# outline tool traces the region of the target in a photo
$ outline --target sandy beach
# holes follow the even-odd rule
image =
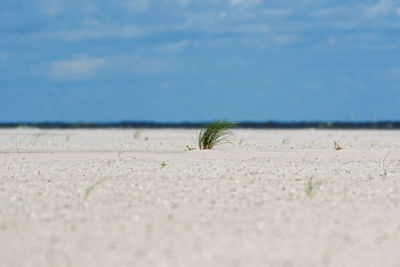
[[[400,131],[369,130],[234,130],[230,142],[209,151],[195,149],[198,131],[173,129],[87,130],[45,130],[20,128],[0,130],[0,266],[232,266],[400,266]],[[335,150],[334,141],[342,150]]]

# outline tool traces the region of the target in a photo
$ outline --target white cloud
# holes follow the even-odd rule
[[[163,74],[167,74],[175,71],[177,67],[175,62],[169,59],[161,57],[150,57],[136,56],[132,58],[130,64],[132,72],[136,75],[143,76],[153,76]]]
[[[277,44],[281,44],[286,45],[292,44],[299,40],[299,39],[297,35],[289,34],[274,34],[270,37],[272,41],[273,41]]]
[[[61,30],[49,32],[39,34],[43,37],[52,38],[69,41],[79,41],[91,39],[114,38],[119,39],[123,39],[136,38],[141,36],[145,33],[143,29],[135,25],[100,25],[96,26],[86,27],[79,29],[73,29]]]
[[[259,13],[263,16],[267,17],[268,18],[276,18],[287,17],[291,15],[293,13],[292,10],[288,9],[284,9],[274,8],[275,9],[270,8],[268,9],[263,9],[259,10]]]
[[[187,14],[185,19],[186,19],[184,23],[178,26],[177,27],[178,30],[197,30],[214,33],[224,31],[220,28],[222,27],[222,22],[224,14],[219,13],[215,12],[204,12],[200,13],[195,13]]]
[[[328,8],[324,8],[315,10],[310,13],[311,16],[317,18],[335,17],[342,16],[354,16],[358,12],[355,7],[351,8],[347,6],[339,6],[341,7]]]
[[[57,15],[63,10],[64,6],[62,1],[60,0],[41,0],[39,3],[39,8],[41,12],[42,13],[49,16],[53,16]]]
[[[236,7],[238,6],[243,7],[251,7],[260,3],[262,1],[260,0],[229,0],[229,6]]]
[[[160,54],[169,53],[176,53],[181,51],[186,48],[190,45],[190,42],[187,40],[183,40],[181,41],[173,42],[169,42],[161,44],[156,46],[154,50],[157,53],[162,53]]]
[[[252,24],[246,25],[248,24],[244,24],[242,25],[241,25],[234,27],[232,31],[240,33],[265,33],[270,32],[270,28],[268,25],[262,24]]]
[[[49,67],[49,74],[51,79],[56,80],[78,80],[92,77],[100,70],[105,67],[107,61],[103,58],[89,57],[85,54],[83,54],[74,59],[68,60],[56,61],[51,63]]]
[[[378,0],[374,4],[368,5],[364,4],[354,5],[341,6],[325,8],[321,8],[310,12],[311,17],[314,17],[322,20],[325,18],[337,18],[345,16],[351,18],[364,18],[371,19],[396,13],[400,14],[400,6],[397,4],[398,2],[391,0]]]
[[[145,47],[134,54],[123,54],[115,55],[109,58],[109,64],[112,68],[114,72],[116,72],[120,75],[151,76],[167,75],[175,72],[178,66],[177,60],[172,57],[167,56],[158,54],[153,54],[151,49]]]
[[[164,2],[168,4],[174,4],[179,6],[184,7],[188,6],[191,2],[191,0],[165,0],[162,2]]]
[[[264,33],[269,31],[269,26],[264,23],[249,23],[247,22],[251,16],[250,13],[252,12],[243,12],[241,11],[237,12],[231,11],[222,10],[224,11],[208,12],[194,13],[186,15],[185,23],[181,25],[175,27],[176,30],[183,31],[189,31],[193,30],[205,32],[214,34],[235,33]]]
[[[122,3],[122,7],[130,10],[136,12],[142,12],[147,10],[150,4],[150,0],[123,0]]]
[[[346,38],[349,42],[354,43],[354,42],[365,43],[375,43],[380,41],[380,37],[378,34],[374,33],[354,33],[346,36]]]
[[[367,6],[364,9],[364,13],[363,15],[368,18],[373,18],[381,15],[385,15],[389,13],[391,11],[392,7],[393,6],[391,1],[389,0],[379,0],[375,5]]]

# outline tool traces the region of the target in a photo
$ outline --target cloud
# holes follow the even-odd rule
[[[56,80],[79,80],[93,77],[98,71],[104,68],[106,64],[106,60],[103,58],[89,57],[85,54],[83,54],[74,59],[57,61],[51,63],[48,70],[48,73],[51,79]]]
[[[163,2],[168,4],[172,4],[177,5],[183,7],[187,7],[191,2],[191,0],[164,0]]]
[[[341,7],[325,8],[315,10],[310,12],[311,17],[319,18],[321,19],[329,17],[348,16],[352,16],[355,14],[357,14],[356,8],[354,7],[352,8],[348,6],[339,6]]]
[[[154,51],[157,53],[163,54],[168,53],[175,53],[179,52],[188,47],[191,43],[187,40],[183,40],[179,41],[173,42],[168,42],[158,45],[154,48]]]
[[[41,13],[50,16],[54,16],[59,14],[63,9],[64,8],[63,3],[61,0],[41,0],[39,3],[39,8]]]
[[[187,14],[185,18],[185,22],[181,25],[175,27],[176,30],[188,32],[189,31],[197,31],[215,34],[237,33],[242,34],[247,33],[251,34],[258,33],[263,33],[268,32],[270,27],[265,23],[249,23],[249,13],[241,10],[237,12],[230,10],[221,10],[222,11],[192,13]]]
[[[80,41],[92,39],[108,39],[106,38],[123,39],[136,38],[144,35],[145,32],[142,28],[135,25],[100,25],[85,27],[77,29],[68,29],[39,33],[39,37],[43,37],[52,39],[56,39],[68,41]]]
[[[132,72],[136,75],[141,76],[149,76],[166,75],[174,72],[177,68],[177,64],[171,60],[167,58],[157,57],[148,57],[136,56],[130,59],[132,60],[130,63]]]
[[[260,0],[229,0],[229,6],[236,7],[251,7],[260,3],[262,1]]]
[[[267,18],[278,18],[287,17],[291,15],[292,15],[293,11],[289,9],[275,8],[269,8],[265,9],[262,9],[258,11],[258,13]]]
[[[299,41],[299,37],[297,35],[289,34],[283,34],[275,33],[271,32],[262,36],[253,36],[247,37],[247,36],[242,39],[243,44],[244,44],[249,47],[252,47],[264,50],[270,48],[270,47],[283,46],[293,45],[295,43]]]
[[[137,12],[143,12],[147,10],[150,4],[150,0],[123,0],[121,3],[123,8],[126,8],[132,11]]]
[[[369,6],[366,6],[364,9],[364,13],[363,15],[368,18],[373,18],[381,15],[385,15],[389,13],[391,10],[392,6],[393,6],[391,1],[387,0],[379,0],[377,4]]]
[[[179,30],[186,31],[190,31],[194,30],[212,33],[219,33],[223,32],[223,22],[226,17],[226,12],[199,12],[197,13],[189,13],[185,15],[185,22],[182,24],[175,27]]]
[[[335,18],[344,16],[351,17],[355,18],[360,17],[372,19],[380,16],[384,16],[396,12],[396,8],[397,7],[396,1],[390,0],[379,0],[374,3],[376,4],[368,5],[363,4],[357,5],[351,5],[351,4],[344,6],[331,7],[318,9],[314,11],[310,12],[311,16],[316,18],[323,19],[328,17]]]
[[[252,24],[246,25],[248,24],[242,24],[244,25],[240,25],[233,28],[232,29],[233,32],[242,33],[248,33],[246,34],[253,33],[260,34],[270,32],[270,28],[268,25],[262,24]]]

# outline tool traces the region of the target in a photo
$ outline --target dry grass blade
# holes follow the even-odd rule
[[[87,200],[90,194],[97,186],[110,179],[111,178],[102,178],[100,179],[87,188],[85,194],[84,199]]]
[[[230,129],[236,126],[237,125],[233,123],[228,121],[221,120],[217,120],[208,125],[204,128],[202,128],[199,135],[198,144],[200,149],[212,149],[216,144],[228,141],[226,137],[229,133]]]

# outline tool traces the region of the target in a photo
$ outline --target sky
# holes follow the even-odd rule
[[[366,121],[400,120],[400,0],[269,0],[85,0],[0,0],[0,122],[23,121],[75,121],[88,122],[129,120],[170,122],[227,119],[235,121],[311,121],[315,120]]]

